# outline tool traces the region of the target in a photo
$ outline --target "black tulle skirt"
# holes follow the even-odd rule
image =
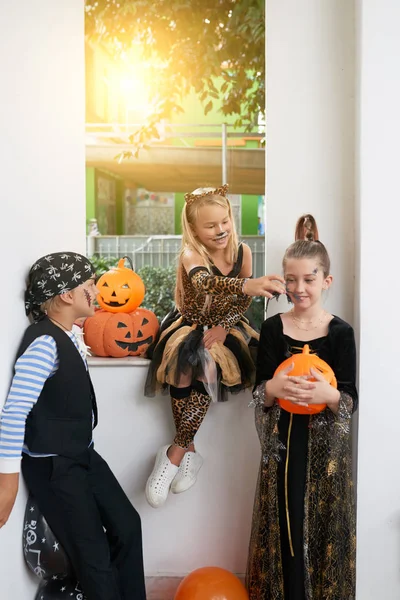
[[[191,381],[202,381],[214,401],[224,401],[228,399],[227,392],[237,393],[246,388],[250,388],[254,385],[256,352],[259,336],[244,317],[229,332],[224,343],[216,342],[209,351],[204,347],[203,338],[205,327],[186,321],[178,311],[174,309],[162,322],[157,340],[146,352],[151,361],[145,386],[145,395],[151,397],[159,391],[167,392],[170,385],[178,386],[182,376]]]

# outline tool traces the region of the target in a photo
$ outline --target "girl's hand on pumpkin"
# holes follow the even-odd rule
[[[222,326],[218,325],[207,330],[204,334],[203,339],[204,345],[206,349],[210,349],[214,343],[219,341],[224,343],[227,335],[227,332]]]
[[[4,474],[0,472],[0,527],[3,527],[8,520],[15,502],[18,490],[19,480],[19,473]]]
[[[310,372],[312,377],[316,380],[314,383],[314,388],[311,392],[311,399],[306,402],[297,402],[302,405],[313,404],[326,404],[332,412],[337,413],[340,399],[340,391],[330,385],[320,372],[317,369],[311,368]]]
[[[294,363],[292,363],[266,383],[266,391],[267,397],[266,406],[271,406],[277,398],[298,403],[307,403],[311,397],[311,393],[315,385],[316,384],[308,381],[308,376],[290,376],[289,373],[294,369]]]

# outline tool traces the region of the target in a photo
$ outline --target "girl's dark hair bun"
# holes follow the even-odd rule
[[[319,241],[319,235],[317,226],[315,218],[310,214],[303,214],[298,220],[296,224],[295,233],[295,241],[301,240],[314,241]]]

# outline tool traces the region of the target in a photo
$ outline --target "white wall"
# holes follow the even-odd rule
[[[286,0],[268,0],[268,119],[268,202],[267,211],[269,271],[279,269],[284,248],[292,241],[295,218],[304,211],[314,212],[332,258],[335,281],[327,307],[351,322],[355,319],[360,325],[360,408],[358,514],[358,597],[362,600],[397,600],[399,593],[400,480],[398,475],[398,424],[400,420],[396,375],[400,333],[395,301],[400,287],[397,276],[398,200],[399,195],[398,158],[400,87],[397,75],[400,52],[400,6],[397,0],[358,0],[358,75],[354,79],[354,9],[351,0]],[[67,248],[84,251],[84,111],[83,0],[22,0],[0,3],[0,52],[2,109],[0,113],[0,160],[2,180],[0,247],[8,291],[2,295],[3,329],[0,339],[0,390],[4,397],[8,387],[12,358],[25,323],[22,298],[23,278],[30,263],[43,253]],[[176,558],[183,572],[204,561],[216,564],[221,561],[235,572],[243,569],[259,450],[250,413],[238,398],[230,405],[214,407],[198,440],[206,461],[196,489],[174,499],[158,513],[146,506],[141,492],[151,461],[152,451],[172,434],[172,423],[165,427],[168,411],[162,399],[146,401],[139,395],[131,398],[117,378],[119,394],[108,392],[110,369],[94,371],[103,415],[97,436],[99,449],[104,451],[143,516],[147,571],[176,572]],[[9,523],[0,533],[0,574],[2,599],[33,597],[37,582],[30,580],[22,561],[21,529],[25,497],[22,491]],[[354,144],[354,80],[358,80],[358,199],[356,203],[360,302],[353,316]],[[126,418],[121,439],[105,426],[116,403],[132,417],[132,427]],[[225,454],[214,451],[218,427],[222,427],[223,447],[227,449],[229,485],[221,486],[219,479],[224,468]],[[193,539],[185,536],[175,522],[189,518],[193,511],[202,515],[202,524],[192,524]],[[122,462],[118,455],[133,438],[132,433],[138,432],[141,447]],[[129,389],[141,385],[143,377],[133,369],[125,375]],[[246,442],[243,456],[231,442],[243,431]],[[226,504],[226,513],[212,501],[215,486],[218,500]],[[236,473],[236,464],[246,479],[241,490]],[[177,556],[164,550],[170,542]],[[140,428],[140,418],[150,425]],[[388,314],[388,324],[381,317]]]
[[[358,454],[358,524],[357,597],[361,600],[398,600],[400,587],[400,490],[398,437],[400,414],[397,376],[399,325],[396,300],[400,290],[397,271],[400,180],[398,163],[400,131],[400,81],[397,75],[400,56],[400,5],[397,0],[357,0],[356,7],[349,0],[311,0],[282,2],[268,0],[267,25],[268,138],[267,159],[267,221],[269,270],[277,268],[284,248],[293,235],[294,216],[309,209],[317,217],[323,239],[331,254],[336,281],[328,305],[333,311],[354,323],[359,334],[359,386],[360,396]],[[354,261],[352,231],[356,233],[356,256]],[[357,197],[353,202],[353,187],[357,188]],[[354,71],[354,50],[358,53]]]
[[[360,264],[359,283],[360,359],[359,461],[358,478],[358,599],[363,600],[398,600],[400,593],[400,455],[399,447],[400,409],[398,388],[400,321],[397,314],[400,289],[398,270],[400,207],[399,151],[400,129],[400,81],[398,74],[400,55],[400,3],[396,0],[359,0],[357,7],[358,43],[358,126],[358,200],[359,260]]]
[[[254,425],[254,410],[247,407],[251,397],[249,393],[235,396],[225,403],[212,404],[196,439],[196,446],[205,460],[196,485],[184,494],[170,495],[165,505],[157,511],[148,505],[144,495],[145,484],[154,464],[155,455],[160,446],[173,442],[174,430],[169,397],[144,398],[143,391],[148,366],[90,366],[91,374],[96,391],[99,413],[99,425],[95,432],[95,446],[108,462],[134,505],[141,515],[143,528],[145,568],[147,575],[184,575],[201,566],[220,566],[240,575],[245,572],[256,481],[260,458],[260,448]]]
[[[2,182],[0,199],[1,223],[0,249],[3,276],[7,286],[0,299],[3,316],[0,344],[0,398],[5,398],[10,380],[12,362],[20,336],[27,323],[24,312],[23,298],[24,278],[31,263],[47,252],[69,249],[84,252],[85,227],[84,134],[84,55],[83,0],[20,0],[16,2],[0,2],[0,61],[1,95],[0,128],[0,165]],[[37,585],[35,580],[31,581],[23,563],[21,538],[25,495],[22,489],[9,522],[0,532],[0,575],[2,600],[33,598]]]
[[[353,2],[349,0],[267,0],[267,227],[267,260],[268,272],[280,271],[284,250],[294,239],[295,222],[303,212],[311,212],[316,217],[322,241],[326,244],[331,257],[334,280],[327,302],[327,308],[350,322],[353,318],[354,230],[354,15]],[[269,315],[277,308],[276,303],[271,303]],[[286,302],[282,300],[280,310],[286,310]]]

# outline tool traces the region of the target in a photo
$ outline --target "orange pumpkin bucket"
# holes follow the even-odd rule
[[[84,325],[84,332],[85,342],[96,356],[121,358],[129,356],[138,356],[143,354],[154,340],[159,328],[158,319],[152,311],[144,308],[139,308],[129,314],[123,313],[112,313],[108,311],[100,310],[96,311],[95,315],[86,319]]]
[[[275,375],[292,364],[294,364],[293,370],[289,372],[289,376],[301,376],[310,375],[312,367],[319,372],[333,387],[337,388],[337,381],[333,371],[330,366],[316,355],[310,353],[309,345],[305,344],[301,353],[293,355],[280,364],[276,370]],[[307,415],[319,413],[326,408],[326,404],[311,404],[308,406],[304,406],[282,399],[278,399],[279,406],[289,413]],[[313,377],[308,381],[316,381]]]
[[[145,294],[145,287],[141,278],[132,269],[124,266],[125,257],[120,259],[117,266],[112,268],[101,276],[96,285],[99,291],[97,298],[100,307],[109,312],[116,313],[129,313],[135,310],[143,301]]]

